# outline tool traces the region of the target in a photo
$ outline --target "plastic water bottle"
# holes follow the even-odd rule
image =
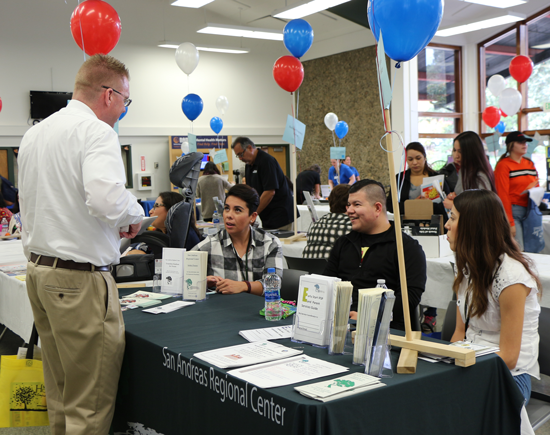
[[[269,268],[268,273],[265,278],[265,319],[269,321],[277,321],[282,319],[282,310],[280,294],[281,283],[281,279],[275,272],[275,268]]]
[[[9,231],[9,227],[8,222],[6,218],[3,218],[1,222],[2,229],[1,230],[1,236],[5,236]]]
[[[385,283],[385,279],[378,279],[377,282],[376,288],[379,288],[388,289]]]
[[[212,220],[217,233],[221,228],[220,227],[220,216],[217,210],[213,213]]]

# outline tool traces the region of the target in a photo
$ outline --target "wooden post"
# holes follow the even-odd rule
[[[294,236],[297,237],[298,230],[297,229],[298,224],[297,219],[298,219],[297,212],[297,188],[296,184],[297,174],[297,166],[296,145],[292,144],[289,148],[291,155],[291,177],[290,177],[293,183],[293,203],[294,225]],[[291,93],[292,107],[292,113],[296,115],[295,108],[295,97],[294,93]]]

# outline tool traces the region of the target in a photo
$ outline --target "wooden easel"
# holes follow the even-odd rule
[[[410,374],[416,372],[417,359],[419,351],[454,358],[456,365],[466,367],[475,364],[475,351],[437,343],[422,341],[420,332],[413,332],[411,326],[407,284],[402,235],[401,218],[399,210],[397,185],[396,182],[391,133],[387,133],[386,138],[387,153],[392,197],[392,203],[394,211],[394,222],[395,228],[401,290],[405,324],[405,337],[390,335],[389,340],[389,344],[402,348],[401,354],[397,366],[397,372],[401,374]],[[389,109],[384,109],[386,124],[386,131],[391,132],[391,122]]]

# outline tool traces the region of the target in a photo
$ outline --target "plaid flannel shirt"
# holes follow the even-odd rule
[[[205,251],[209,253],[207,274],[237,281],[259,281],[263,283],[263,277],[267,272],[268,268],[275,268],[276,273],[282,278],[283,261],[282,246],[279,239],[261,229],[251,228],[251,241],[248,256],[239,257],[234,247],[231,239],[225,228],[214,235],[210,235],[191,250]]]

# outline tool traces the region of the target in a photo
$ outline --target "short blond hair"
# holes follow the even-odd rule
[[[80,68],[76,76],[75,83],[75,92],[79,91],[87,93],[91,91],[101,90],[101,86],[110,86],[114,79],[119,79],[124,77],[130,80],[129,71],[125,65],[120,61],[112,56],[101,54],[96,54],[85,61]]]

